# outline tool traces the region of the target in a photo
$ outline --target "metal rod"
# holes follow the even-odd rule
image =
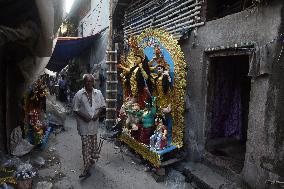
[[[182,14],[177,17],[176,17],[172,19],[170,19],[160,24],[155,25],[155,27],[158,27],[163,25],[165,26],[169,25],[173,23],[176,23],[177,21],[181,21],[192,17],[193,16],[198,15],[196,14],[200,14],[200,11],[197,11],[201,9],[201,6],[198,6],[196,7],[192,10]],[[157,20],[157,22],[161,22],[163,20]],[[167,16],[169,17],[172,15]],[[176,21],[176,22],[172,22],[175,21]],[[187,16],[189,17],[186,17]]]
[[[117,53],[117,51],[113,51],[110,50],[106,51],[108,54],[114,53],[112,54]]]
[[[176,13],[182,12],[191,8],[200,4],[201,3],[196,3],[189,6],[180,10],[178,10],[176,9],[178,9],[184,5],[186,5],[186,4],[191,2],[194,0],[190,0],[188,1],[183,3],[167,11],[162,13],[163,14],[157,14],[163,11],[163,9],[165,9],[168,7],[165,7],[158,11],[158,12],[151,15],[134,23],[131,24],[131,25],[124,27],[125,31],[130,30],[127,28],[131,27],[129,28],[131,29],[132,26],[137,24],[138,23],[142,22],[141,26],[142,25],[143,25],[149,22],[151,22],[151,20],[147,20],[145,19],[152,18],[157,15],[156,19],[161,17],[161,19],[154,22],[159,22],[166,19],[171,15],[178,14]],[[174,13],[169,14],[169,12],[173,11],[176,10]],[[175,3],[171,3],[169,6],[173,5]],[[163,15],[167,15],[163,17],[160,16]]]
[[[142,19],[138,21],[127,26],[126,25],[124,29],[128,29],[129,27],[133,27],[132,26],[141,22],[144,23],[145,21],[146,20],[155,16],[156,15],[157,15],[163,11],[165,11],[163,10],[167,8],[168,7],[164,7],[162,8],[158,11],[153,14]],[[174,4],[175,3],[172,3],[167,6],[170,6]]]

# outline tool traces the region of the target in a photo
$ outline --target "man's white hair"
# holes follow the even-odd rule
[[[83,77],[83,81],[85,81],[85,80],[89,75],[93,80],[94,81],[95,80],[94,76],[91,74],[84,74]]]

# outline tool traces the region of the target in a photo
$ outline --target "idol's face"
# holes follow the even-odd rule
[[[156,56],[160,56],[161,54],[161,50],[158,48],[156,48],[155,51]]]
[[[137,56],[135,60],[137,61],[135,61],[136,63],[137,64],[138,64],[142,62],[141,57]]]
[[[158,74],[162,74],[164,70],[163,67],[159,66],[158,65],[157,70]]]

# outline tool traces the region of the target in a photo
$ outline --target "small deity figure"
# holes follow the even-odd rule
[[[128,98],[125,98],[123,105],[122,105],[120,110],[119,113],[119,119],[121,120],[125,120],[126,126],[125,128],[124,126],[123,132],[127,134],[128,132],[129,134],[129,132],[128,128],[130,127],[131,117],[127,111],[131,109],[133,104],[136,103],[135,99],[130,97],[126,97]]]
[[[161,50],[159,46],[160,45],[155,44],[157,45],[154,45],[154,50],[155,54],[154,58],[150,61],[149,61],[148,65],[149,65],[151,69],[156,69],[157,66],[160,65],[164,67],[168,70],[169,70],[169,66],[166,62],[164,58]],[[155,63],[156,61],[156,66],[151,66]]]
[[[169,74],[169,72],[164,66],[160,65],[158,65],[157,68],[157,76],[155,79],[155,91],[154,95],[158,96],[157,97],[157,109],[159,113],[163,114],[170,113],[171,111],[171,78]]]
[[[149,103],[148,101],[146,104],[146,108],[143,112],[142,117],[142,127],[140,139],[141,142],[147,145],[149,145],[150,141],[150,136],[151,136],[153,132],[153,128],[155,123],[156,109],[156,105],[155,100],[156,102],[156,97],[152,97],[152,98]]]
[[[157,97],[157,112],[160,116],[161,114],[165,120],[165,121],[167,128],[167,145],[171,145],[172,135],[172,118],[171,113],[172,101],[173,97],[171,92],[172,80],[169,73],[170,69],[170,67],[165,60],[163,56],[159,47],[160,46],[155,46],[155,60],[157,64],[155,67],[157,74],[154,80],[154,86],[155,86],[154,90],[153,95]]]
[[[134,113],[133,107],[138,108],[134,106],[136,103],[136,102],[135,98],[129,97],[127,97],[124,102],[121,108],[119,113],[119,117],[126,120],[125,122],[128,129],[131,128],[132,128],[132,124],[135,122]]]
[[[141,121],[141,119],[143,112],[140,108],[138,103],[134,103],[132,106],[132,110],[130,111],[128,111],[129,115],[129,120],[126,120],[130,122],[129,133],[131,136],[139,142],[140,140],[140,136],[142,128]]]
[[[167,145],[167,128],[163,123],[163,119],[161,117],[157,117],[155,121],[156,129],[154,132],[154,133],[150,138],[150,147],[158,151],[159,150],[163,150]]]
[[[136,130],[134,131],[138,130],[138,123],[139,123],[142,112],[141,113],[140,108],[138,104],[136,103],[132,104],[132,105],[131,109],[127,109],[126,112],[127,112],[127,116],[128,116],[126,121],[126,125],[129,126],[129,130]]]
[[[123,103],[119,111],[119,116],[117,116],[121,119],[123,119],[127,117],[126,110],[127,108],[128,110],[133,103],[134,103],[134,99],[129,98],[131,97],[126,97],[128,98],[125,98]]]
[[[156,97],[152,97],[151,101],[146,103],[146,108],[143,113],[142,115],[142,119],[143,127],[146,128],[152,127],[154,124],[154,120],[156,113],[156,107],[155,105]]]
[[[149,62],[149,66],[151,66],[151,69],[155,69],[157,73],[151,74],[154,79],[154,86],[153,95],[157,97],[157,110],[159,114],[165,113],[169,113],[171,110],[171,104],[170,102],[171,98],[170,94],[171,82],[171,78],[169,74],[170,68],[164,58],[161,50],[159,46],[160,45],[155,45],[154,48],[155,53],[155,57]],[[156,62],[156,66],[152,66],[154,62]]]

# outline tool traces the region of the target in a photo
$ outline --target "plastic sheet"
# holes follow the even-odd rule
[[[22,131],[20,127],[16,127],[12,132],[10,137],[11,141],[11,154],[19,157],[24,155],[30,152],[34,147],[33,145],[32,145],[27,141],[22,138]]]
[[[1,163],[1,167],[6,168],[17,168],[21,163],[22,165],[22,161],[17,157],[12,157],[12,158],[3,160]]]
[[[14,187],[6,183],[5,183],[1,185],[0,184],[0,189],[14,189]]]
[[[67,111],[65,107],[59,102],[55,101],[57,100],[51,96],[52,97],[47,97],[46,101],[46,105],[47,111],[49,118],[51,124],[58,125],[64,125],[65,120],[67,115]]]
[[[47,144],[48,140],[48,138],[50,134],[53,130],[51,127],[47,127],[49,128],[45,131],[44,139],[43,137],[41,144],[40,143],[39,147],[41,150],[45,148]]]
[[[20,164],[17,168],[16,175],[17,180],[25,180],[30,179],[36,176],[36,172],[33,170],[33,166],[29,163],[24,163]]]
[[[36,157],[36,158],[32,160],[32,163],[36,165],[41,167],[45,165],[45,161],[46,162],[44,158],[40,156]]]

